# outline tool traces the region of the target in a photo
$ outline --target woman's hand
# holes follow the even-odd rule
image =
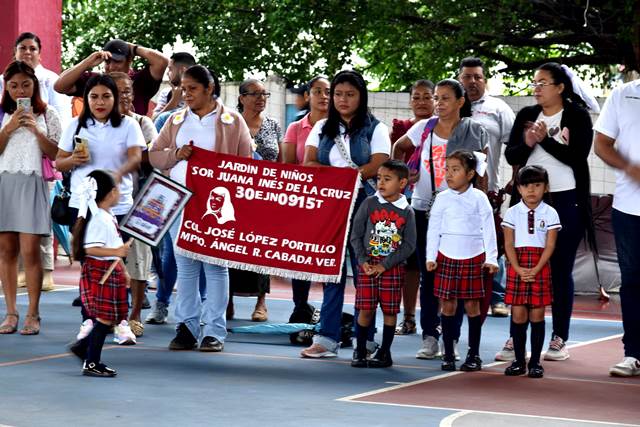
[[[37,123],[35,118],[30,111],[23,111],[19,120],[21,126],[26,128],[30,131],[36,136],[41,133],[40,129],[37,127]]]
[[[541,121],[525,125],[525,141],[526,145],[532,148],[538,143],[542,141],[547,134],[547,128],[545,123]]]
[[[414,171],[410,170],[408,180],[410,185],[411,184],[416,184],[419,180],[420,175],[419,171]]]
[[[24,111],[20,106],[11,117],[3,128],[8,136],[9,135],[16,131],[19,128],[23,126],[22,123]]]
[[[85,152],[75,151],[74,151],[69,158],[71,164],[73,168],[80,166],[88,162],[89,160],[89,154]]]
[[[189,144],[186,144],[176,151],[176,159],[179,160],[188,160],[192,154],[193,141],[190,141]]]

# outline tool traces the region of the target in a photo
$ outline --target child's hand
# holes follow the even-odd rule
[[[124,245],[120,247],[115,249],[115,255],[121,258],[127,257],[130,246],[131,245],[125,244]]]
[[[532,270],[530,269],[526,269],[522,268],[520,273],[519,274],[522,280],[526,282],[531,282],[534,280],[535,276],[536,275],[532,275]]]
[[[426,267],[428,272],[435,271],[437,267],[437,262],[429,261],[426,262]]]
[[[374,275],[377,277],[379,276],[387,270],[381,265],[383,264],[376,264],[376,265],[371,267],[371,274],[369,275]]]
[[[372,266],[368,262],[364,262],[366,263],[362,264],[362,268],[365,274],[365,275],[370,276],[372,273]]]
[[[124,275],[126,287],[129,288],[131,284],[131,277],[126,270],[125,268],[124,270]]]
[[[489,274],[495,274],[499,271],[499,267],[497,265],[485,263],[483,264],[483,268],[487,270]]]

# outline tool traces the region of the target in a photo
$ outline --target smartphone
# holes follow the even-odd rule
[[[74,135],[74,140],[75,144],[74,151],[75,152],[83,153],[87,155],[89,159],[89,161],[91,160],[89,148],[89,143],[88,139],[76,135],[75,137]]]
[[[17,103],[17,107],[20,108],[20,107],[25,111],[30,111],[31,107],[31,99],[29,98],[18,98],[16,102]]]

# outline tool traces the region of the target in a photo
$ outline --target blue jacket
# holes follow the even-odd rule
[[[350,147],[350,155],[353,162],[359,166],[369,163],[371,155],[371,149],[370,144],[375,128],[379,122],[374,116],[369,114],[365,120],[364,126],[351,134],[349,143]],[[324,132],[321,136],[318,148],[317,155],[318,162],[325,165],[330,165],[329,154],[335,143],[333,138],[329,138]]]

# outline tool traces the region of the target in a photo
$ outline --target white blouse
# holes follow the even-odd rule
[[[485,263],[497,266],[497,248],[495,226],[492,208],[486,195],[481,191],[470,186],[463,194],[449,188],[438,194],[431,210],[427,236],[426,260],[435,262],[439,251],[448,258],[457,259],[469,259],[486,252],[486,259]]]
[[[83,248],[107,248],[111,249],[123,246],[123,241],[119,232],[116,220],[112,213],[100,208],[97,213],[91,217],[86,228]],[[112,256],[102,257],[92,256],[92,258],[103,260],[114,260],[119,258]]]
[[[547,231],[555,229],[560,230],[562,227],[557,211],[543,201],[535,208],[532,221],[533,229],[529,228],[529,209],[523,201],[508,209],[501,224],[504,227],[510,228],[514,230],[514,247],[535,247],[542,248],[546,247]]]
[[[20,127],[9,136],[9,140],[5,149],[0,155],[0,173],[10,173],[14,174],[19,173],[30,175],[35,174],[41,177],[42,173],[42,158],[43,154],[38,143],[37,138],[30,130],[25,127]],[[55,109],[49,106],[44,114],[36,115],[35,118],[38,129],[46,135],[51,140],[57,144],[61,135],[61,127],[58,115]],[[3,128],[13,115],[5,113],[2,123]]]

